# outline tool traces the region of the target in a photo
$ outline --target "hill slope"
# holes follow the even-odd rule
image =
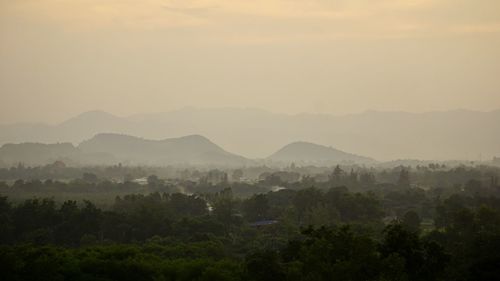
[[[203,136],[196,135],[160,140],[149,140],[126,135],[108,134],[99,134],[75,147],[70,143],[45,144],[37,143],[6,144],[0,147],[0,164],[7,166],[23,163],[30,166],[48,164],[61,159],[68,164],[97,165],[115,164],[121,162],[125,164],[144,165],[166,165],[175,164],[198,165],[239,166],[253,163],[249,159],[227,152]]]
[[[363,113],[346,115],[308,114],[289,115],[285,114],[276,114],[257,109],[217,108],[208,109],[186,108],[185,109],[160,113],[134,115],[129,117],[119,117],[98,111],[84,113],[58,125],[30,124],[0,125],[0,143],[39,142],[47,143],[62,142],[79,143],[86,138],[101,133],[117,133],[138,136],[150,139],[163,139],[173,136],[199,134],[207,137],[230,151],[236,151],[246,156],[257,158],[265,157],[278,149],[285,143],[300,139],[310,142],[327,144],[364,155],[370,155],[378,160],[411,159],[426,159],[441,160],[462,159],[477,160],[481,158],[490,159],[494,156],[500,156],[500,110],[485,112],[462,110],[419,113],[367,111]]]
[[[83,141],[78,147],[83,153],[109,153],[116,157],[118,160],[138,164],[163,165],[170,164],[213,165],[243,165],[250,162],[248,159],[228,152],[224,150],[203,136],[197,135],[193,135],[177,138],[173,138],[161,140],[149,140],[126,135],[114,134],[99,134],[89,140]]]
[[[6,144],[0,147],[0,163],[7,165],[12,165],[17,163],[21,163],[29,165],[41,165],[51,163],[58,160],[76,159],[80,157],[80,151],[70,143],[45,144],[39,143],[23,143],[19,144]]]
[[[334,148],[306,142],[295,142],[287,145],[282,148],[267,158],[266,160],[279,162],[311,163],[328,164],[339,163],[346,163],[346,162],[363,164],[364,163],[375,163],[373,159],[341,151]]]

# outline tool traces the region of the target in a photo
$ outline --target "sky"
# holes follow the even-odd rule
[[[274,112],[294,114],[302,112],[343,114],[374,110],[392,110],[418,112],[439,110],[468,109],[487,111],[500,108],[500,0],[329,0],[200,0],[0,0],[0,123],[27,122],[59,122],[84,111],[99,109],[121,116],[144,112],[162,112],[190,106],[201,107],[256,107]]]

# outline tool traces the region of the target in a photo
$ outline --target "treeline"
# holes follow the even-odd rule
[[[493,167],[457,167],[449,169],[436,165],[431,165],[432,168],[420,166],[416,168],[400,167],[388,170],[378,170],[361,168],[348,170],[339,166],[326,170],[321,174],[313,176],[288,170],[261,173],[258,181],[243,181],[244,170],[234,170],[229,180],[226,172],[219,170],[212,170],[202,173],[196,170],[190,172],[186,170],[180,173],[182,178],[166,178],[152,174],[139,180],[132,180],[133,176],[123,181],[110,180],[101,174],[104,171],[127,171],[132,168],[118,166],[106,167],[101,167],[98,174],[85,170],[78,170],[81,174],[76,178],[66,181],[47,179],[18,179],[9,183],[0,180],[0,193],[15,198],[27,198],[35,196],[50,197],[73,197],[78,193],[80,198],[95,198],[93,194],[98,195],[106,194],[108,198],[123,194],[138,193],[146,194],[155,192],[166,193],[182,192],[199,194],[220,192],[230,186],[234,195],[238,197],[249,197],[255,194],[281,189],[300,190],[314,186],[321,190],[342,186],[353,192],[372,192],[385,198],[388,193],[395,192],[396,198],[402,191],[413,193],[409,196],[418,201],[423,196],[430,198],[446,198],[454,194],[490,196],[500,197],[500,169]],[[147,173],[139,168],[135,168],[137,173]],[[306,168],[289,168],[301,170]]]
[[[228,255],[224,250],[224,245],[218,241],[213,241],[182,243],[173,243],[159,239],[152,239],[142,244],[117,244],[93,245],[77,248],[64,248],[50,245],[42,246],[28,245],[0,246],[0,262],[2,266],[2,276],[8,280],[175,280],[253,280],[257,281],[304,280],[438,280],[446,275],[446,266],[450,261],[450,257],[441,246],[431,240],[419,238],[417,234],[406,229],[401,224],[392,224],[385,229],[383,239],[378,241],[367,235],[357,234],[347,227],[335,228],[305,229],[299,239],[293,240],[279,250],[267,249],[249,251],[244,257]]]
[[[49,198],[37,198],[13,202],[4,197],[0,197],[1,240],[9,243],[18,242],[35,242],[58,243],[64,245],[78,245],[82,237],[119,242],[143,241],[155,235],[187,237],[221,231],[225,233],[238,233],[249,228],[248,224],[260,221],[279,221],[280,231],[287,232],[282,234],[298,233],[299,228],[311,225],[316,227],[349,224],[361,228],[371,228],[377,231],[383,229],[383,224],[395,219],[403,220],[416,227],[421,225],[426,230],[441,226],[442,217],[449,211],[444,211],[445,203],[475,209],[485,205],[496,210],[500,204],[500,198],[489,195],[484,196],[476,192],[459,191],[453,195],[445,197],[435,190],[426,190],[415,188],[381,189],[377,191],[359,192],[351,192],[345,187],[322,189],[313,187],[298,190],[284,189],[274,192],[260,193],[244,198],[234,195],[234,189],[226,188],[217,192],[188,195],[180,193],[155,192],[147,195],[135,194],[117,196],[111,204],[100,207],[89,201],[77,202],[73,200],[59,201]],[[105,188],[98,184],[77,185],[58,183],[52,184],[60,184],[65,188],[77,190],[87,187],[94,189]],[[8,188],[40,188],[32,182],[25,183],[20,187],[15,185]],[[164,184],[157,183],[160,189],[166,189]],[[123,189],[127,184],[115,184]],[[143,191],[153,188],[148,184]]]
[[[500,200],[492,197],[482,198],[456,195],[435,204],[435,226],[431,229],[423,229],[418,221],[414,221],[410,215],[378,228],[367,223],[381,218],[360,214],[355,218],[343,216],[339,208],[341,219],[323,227],[300,226],[302,213],[313,207],[297,206],[297,196],[306,196],[298,192],[289,205],[296,209],[295,228],[281,216],[275,224],[256,226],[249,223],[255,217],[260,218],[263,200],[272,200],[273,193],[259,195],[238,203],[227,190],[208,199],[178,194],[130,195],[116,200],[112,210],[100,210],[87,201],[80,205],[70,200],[58,206],[50,199],[30,200],[12,207],[4,196],[0,202],[2,232],[0,251],[1,276],[7,280],[257,280],[478,280],[497,280],[500,276]],[[354,198],[365,195],[345,194],[349,199],[339,201],[334,204],[345,204]],[[325,208],[333,210],[333,201],[324,200]],[[246,210],[240,215],[235,213],[237,209]],[[318,190],[307,190],[314,193]]]
[[[0,180],[42,180],[53,179],[64,180],[79,179],[85,174],[93,174],[97,177],[104,180],[111,180],[116,179],[122,181],[144,177],[157,171],[154,169],[145,167],[125,166],[120,165],[106,166],[72,167],[67,165],[61,161],[57,161],[53,163],[41,166],[27,166],[21,163],[15,166],[0,168]]]
[[[351,190],[363,191],[383,186],[397,186],[410,185],[427,189],[432,188],[450,189],[455,188],[463,188],[469,180],[475,180],[477,185],[481,185],[482,192],[488,192],[491,188],[500,187],[500,167],[479,165],[469,166],[447,166],[436,164],[409,166],[385,167],[365,167],[354,165],[347,165],[332,167],[320,167],[310,166],[298,167],[294,165],[281,169],[263,166],[220,170],[211,168],[199,169],[192,167],[185,168],[172,166],[164,167],[149,167],[145,166],[133,167],[123,165],[87,167],[69,167],[59,160],[50,165],[30,167],[21,164],[8,168],[0,168],[0,181],[7,181],[11,183],[17,180],[30,181],[81,181],[93,183],[109,182],[116,183],[137,182],[153,175],[170,183],[192,183],[193,189],[212,187],[227,184],[232,186],[244,183],[269,187],[278,185],[296,189],[314,186],[321,188],[336,186],[346,186]]]
[[[132,181],[116,182],[98,179],[94,174],[85,173],[81,178],[69,181],[40,180],[36,179],[32,180],[25,180],[19,179],[10,184],[0,181],[0,194],[16,198],[24,199],[34,197],[53,197],[58,200],[62,197],[104,198],[113,197],[120,195],[131,194],[170,193],[175,193],[180,192],[192,194],[215,193],[230,187],[235,195],[239,197],[248,197],[258,193],[264,193],[273,189],[270,186],[258,183],[254,184],[243,183],[243,182],[229,184],[225,182],[214,184],[203,182],[199,183],[190,181],[171,181],[160,179],[155,175],[149,175],[144,183],[140,183]]]
[[[349,223],[381,225],[384,212],[381,202],[373,193],[352,193],[341,187],[330,189],[325,192],[315,188],[310,188],[298,191],[284,190],[262,194],[257,194],[245,199],[235,197],[231,189],[227,188],[219,192],[199,195],[187,195],[179,193],[153,193],[148,195],[136,194],[118,196],[110,207],[105,209],[99,208],[89,201],[78,202],[71,200],[59,203],[52,199],[29,199],[14,205],[5,197],[0,197],[0,216],[2,224],[2,242],[7,243],[29,242],[36,243],[53,243],[70,246],[77,246],[86,240],[124,242],[143,241],[156,235],[163,237],[168,236],[186,240],[213,235],[222,236],[230,234],[234,237],[241,235],[252,235],[256,233],[249,224],[261,221],[279,221],[276,231],[285,236],[299,233],[299,227],[311,225],[317,226]]]
[[[108,205],[96,205],[95,201],[80,201],[49,198],[12,199],[0,195],[0,269],[7,280],[387,280],[500,280],[500,190],[494,180],[484,184],[485,174],[479,176],[482,180],[465,177],[463,184],[445,188],[418,188],[411,183],[413,175],[409,170],[399,169],[394,184],[371,183],[370,188],[357,188],[362,176],[369,182],[369,173],[346,172],[338,166],[331,172],[328,182],[320,184],[305,176],[298,182],[289,182],[280,178],[291,176],[285,172],[267,174],[259,184],[221,182],[216,184],[206,182],[180,181],[173,183],[150,175],[144,185],[128,181],[122,183],[100,180],[93,173],[67,183],[50,180],[18,180],[12,185],[0,186],[1,193],[50,194],[103,194],[110,191],[119,194]]]

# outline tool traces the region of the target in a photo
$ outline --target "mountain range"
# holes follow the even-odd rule
[[[298,141],[298,142],[290,143],[268,157],[267,156],[266,161],[286,163],[301,163],[325,165],[343,162],[348,162],[362,164],[375,163],[376,161],[368,157],[361,156],[341,151],[337,149],[307,142]]]
[[[188,165],[206,165],[239,166],[248,164],[252,161],[240,156],[226,151],[203,136],[197,135],[191,135],[177,138],[173,138],[161,140],[149,140],[125,135],[111,134],[99,134],[89,140],[83,142],[77,147],[85,154],[106,153],[112,155],[118,161],[128,163],[154,165],[185,164]]]
[[[130,135],[148,139],[165,139],[179,136],[194,135],[202,135],[230,151],[236,151],[248,158],[264,158],[281,148],[285,144],[299,140],[331,146],[344,151],[350,151],[384,161],[398,159],[427,159],[442,160],[463,159],[478,160],[500,155],[500,110],[484,112],[464,110],[418,113],[370,111],[346,115],[304,114],[290,115],[273,113],[257,109],[223,108],[204,109],[192,108],[183,109],[161,113],[139,114],[126,117],[120,117],[101,111],[86,112],[55,125],[31,123],[0,125],[0,144],[28,142],[50,143],[67,142],[77,145],[89,137],[101,133],[110,133]]]
[[[230,167],[260,164],[288,164],[292,163],[313,164],[358,163],[358,164],[375,163],[373,159],[340,151],[333,148],[305,142],[298,142],[287,145],[267,158],[252,160],[226,151],[203,136],[195,135],[159,140],[150,140],[127,135],[106,133],[107,134],[99,134],[88,140],[84,141],[77,146],[70,143],[59,143],[53,144],[31,143],[7,144],[0,147],[0,163],[6,166],[22,163],[29,165],[42,165],[52,163],[56,161],[62,161],[74,165],[107,165],[120,163],[132,165],[142,165],[161,166],[165,165],[218,166]]]

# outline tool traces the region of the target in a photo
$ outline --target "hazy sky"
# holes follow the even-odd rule
[[[261,108],[276,112],[324,112],[338,114],[363,111],[367,109],[421,111],[463,108],[486,110],[500,108],[500,0],[490,0],[221,0],[192,1],[184,0],[0,0],[0,123],[27,121],[58,122],[83,111],[100,109],[121,115],[143,112],[168,111],[186,106],[209,107],[229,106]]]

